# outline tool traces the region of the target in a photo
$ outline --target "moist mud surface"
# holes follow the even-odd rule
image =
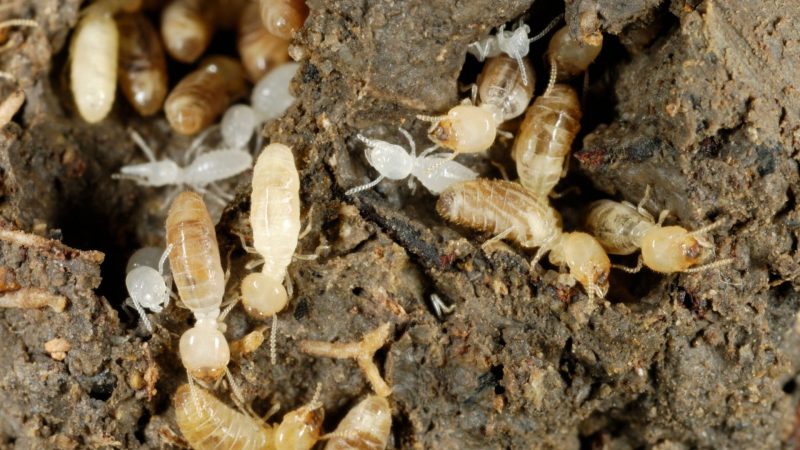
[[[376,358],[392,390],[392,448],[609,448],[794,448],[800,444],[797,375],[800,358],[798,277],[800,273],[797,151],[800,146],[800,68],[799,5],[791,0],[745,1],[574,0],[561,2],[500,0],[307,1],[312,13],[294,42],[304,61],[292,86],[299,99],[284,117],[265,126],[264,139],[292,146],[300,171],[304,222],[311,230],[300,242],[298,254],[316,256],[297,260],[289,267],[294,296],[277,321],[277,364],[271,364],[269,344],[230,365],[246,399],[261,414],[278,402],[281,414],[308,401],[320,382],[328,432],[370,388],[353,361],[309,357],[296,348],[301,339],[353,341],[385,322],[393,324],[390,340]],[[178,154],[190,141],[172,134],[163,117],[141,120],[120,96],[111,115],[99,125],[83,124],[71,102],[66,72],[69,36],[78,19],[79,1],[40,0],[20,3],[3,14],[37,20],[42,30],[12,29],[13,49],[0,53],[0,69],[13,74],[28,97],[23,109],[0,132],[0,216],[5,233],[0,239],[1,296],[22,289],[41,289],[67,298],[67,309],[0,309],[0,446],[7,448],[158,448],[182,445],[170,397],[187,378],[177,357],[178,337],[191,323],[189,311],[174,306],[151,317],[157,330],[150,336],[125,298],[124,264],[135,248],[162,243],[165,191],[110,178],[123,164],[142,160],[126,131],[135,128],[163,152]],[[397,126],[408,129],[424,149],[426,126],[415,115],[441,113],[460,101],[459,82],[472,82],[480,65],[466,53],[467,45],[501,24],[522,18],[538,31],[561,11],[575,36],[603,30],[606,46],[582,85],[584,118],[567,176],[556,189],[566,193],[554,202],[569,229],[578,228],[589,202],[602,197],[638,203],[648,184],[654,192],[646,209],[671,211],[670,221],[694,230],[724,218],[724,225],[712,232],[717,258],[735,257],[735,264],[697,274],[614,273],[607,301],[589,301],[581,287],[561,284],[557,267],[529,268],[530,254],[513,245],[480,246],[489,237],[450,225],[435,213],[433,196],[404,182],[387,182],[351,198],[343,192],[374,177],[355,134],[402,142]],[[223,255],[231,254],[233,296],[251,257],[241,249],[238,234],[249,236],[250,172],[228,184],[237,197],[222,212],[217,231]],[[508,140],[498,139],[488,156],[459,157],[487,178],[501,175],[488,158],[505,164],[514,178]],[[239,306],[229,315],[226,335],[232,341],[267,323],[248,318]],[[547,78],[542,58],[545,41],[531,47],[541,93]],[[59,337],[70,344],[63,362],[51,357],[44,344]],[[435,292],[455,310],[438,318],[429,298]],[[16,87],[4,81],[0,94],[4,98]],[[230,393],[224,385],[215,393],[227,402]]]

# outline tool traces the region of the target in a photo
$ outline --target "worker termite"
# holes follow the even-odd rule
[[[143,308],[147,308],[153,312],[158,313],[168,306],[171,292],[171,279],[169,268],[165,268],[165,263],[172,246],[165,250],[155,247],[145,247],[136,251],[130,258],[127,266],[125,283],[132,302],[147,330],[152,334],[153,328]]]
[[[552,37],[549,43],[546,56],[551,65],[555,68],[558,80],[565,80],[585,72],[590,64],[596,59],[602,48],[603,37],[601,32],[596,32],[588,36],[582,41],[577,40],[572,37],[569,32],[568,27],[565,26],[556,32]]]
[[[598,241],[587,233],[562,231],[560,214],[547,203],[546,198],[537,197],[520,184],[499,180],[486,180],[480,179],[455,185],[442,193],[435,207],[440,215],[453,222],[473,229],[490,232],[496,235],[489,242],[507,238],[527,248],[538,248],[531,264],[532,268],[548,251],[550,262],[561,267],[566,266],[571,276],[584,286],[590,298],[597,297],[604,298],[608,288],[608,278],[610,267],[610,260]]]
[[[373,360],[375,352],[385,345],[391,330],[391,323],[385,323],[374,330],[369,332],[358,342],[338,343],[304,340],[299,343],[300,351],[315,356],[343,359],[354,359],[363,372],[368,381],[377,395],[385,397],[391,394],[392,389],[381,376],[377,366]]]
[[[168,53],[177,60],[184,63],[191,63],[198,59],[205,51],[212,37],[214,30],[214,23],[216,0],[173,0],[162,10],[161,19],[161,34]]]
[[[722,225],[720,221],[694,231],[689,231],[679,226],[662,226],[669,213],[667,210],[662,211],[657,221],[643,206],[649,195],[649,186],[641,202],[637,207],[627,202],[617,202],[609,200],[600,200],[591,205],[586,221],[586,226],[610,254],[626,255],[641,249],[639,264],[633,268],[614,267],[631,272],[637,272],[643,264],[654,271],[667,274],[678,272],[700,272],[732,263],[732,258],[717,261],[697,266],[705,258],[714,245],[702,235]]]
[[[280,117],[296,100],[289,91],[289,85],[299,66],[297,63],[284,63],[261,78],[255,86],[251,95],[251,105],[240,104],[229,107],[224,114],[220,124],[223,138],[228,148],[244,148],[258,128],[263,123]],[[255,148],[260,148],[260,139],[257,139]]]
[[[548,92],[537,98],[527,111],[512,151],[521,184],[527,188],[537,197],[544,197],[548,196],[565,172],[565,162],[569,157],[572,142],[580,129],[581,111],[578,97],[573,88],[563,84],[556,84]]]
[[[226,56],[211,56],[203,60],[197,69],[181,80],[172,90],[166,100],[164,108],[166,116],[172,128],[180,134],[189,135],[195,134],[209,126],[233,101],[245,94],[246,90],[246,82],[243,68],[239,62]]]
[[[166,61],[161,42],[157,32],[148,19],[141,14],[126,14],[118,17],[117,22],[121,36],[119,47],[119,79],[121,90],[137,112],[144,116],[152,115],[158,112],[162,106],[167,93],[167,76]]]
[[[370,395],[353,407],[341,421],[333,433],[327,434],[328,441],[324,450],[354,450],[358,449],[381,450],[386,448],[390,436],[392,420],[390,406],[385,397]]]
[[[264,26],[259,16],[257,3],[251,2],[244,8],[238,27],[237,48],[243,64],[251,80],[256,81],[262,78],[273,67],[288,61],[289,57],[288,51],[289,41],[271,34]]]
[[[255,165],[253,174],[250,217],[255,251],[263,257],[263,266],[261,271],[248,274],[242,282],[242,302],[247,312],[256,317],[262,318],[271,316],[282,310],[288,302],[288,295],[283,283],[296,248],[300,232],[300,200],[299,196],[300,182],[292,151],[287,145],[273,143],[264,148]]]
[[[324,412],[316,394],[310,403],[287,413],[280,424],[272,425],[263,424],[260,420],[236,411],[223,403],[206,391],[191,384],[184,384],[177,389],[174,398],[176,420],[182,433],[194,450],[234,449],[241,450],[281,449],[294,450],[310,450],[319,439],[321,431]]]
[[[295,32],[299,30],[303,25],[309,13],[309,9],[306,5],[304,0],[260,0],[260,4],[261,18],[266,29],[273,35],[286,40],[291,40]]]
[[[398,129],[404,135],[410,146],[411,154],[399,145],[380,140],[370,139],[358,134],[356,138],[366,145],[365,153],[368,163],[379,172],[380,176],[371,182],[348,190],[345,194],[352,195],[375,186],[385,178],[392,180],[402,180],[413,175],[429,190],[436,195],[454,183],[477,178],[477,173],[455,161],[449,160],[441,154],[430,154],[437,148],[434,146],[424,151],[417,157],[415,142],[409,133],[402,128]]]
[[[206,381],[216,380],[226,371],[230,356],[229,346],[223,332],[225,327],[220,314],[220,308],[225,290],[225,276],[222,269],[214,226],[202,198],[194,192],[182,192],[175,199],[168,213],[166,224],[166,241],[173,249],[169,254],[169,261],[182,303],[192,311],[196,320],[195,324],[181,336],[179,346],[180,357],[190,376]]]
[[[533,84],[532,80],[529,84],[528,75],[531,67],[523,62],[529,51],[530,44],[544,36],[560,21],[562,15],[558,15],[542,32],[531,38],[528,37],[531,28],[521,20],[513,31],[505,31],[505,25],[501,25],[498,29],[496,34],[487,36],[477,41],[472,43],[467,47],[467,51],[481,61],[487,58],[496,57],[502,54],[506,54],[517,62],[517,67],[520,72],[523,85]]]
[[[145,155],[150,162],[123,166],[119,173],[111,177],[118,179],[132,179],[142,186],[158,187],[170,185],[180,186],[185,185],[219,203],[224,206],[230,197],[215,183],[249,169],[252,165],[252,157],[249,152],[240,149],[220,150],[215,150],[202,153],[195,157],[187,167],[181,167],[174,161],[170,159],[156,160],[154,152],[138,133],[131,131],[131,136],[137,146]],[[186,153],[188,157],[194,155],[206,135],[200,135]]]
[[[501,55],[487,60],[478,78],[478,93],[481,104],[493,106],[496,111],[496,121],[500,123],[514,118],[524,113],[533,95],[533,81],[527,85],[522,83],[516,63],[511,57]],[[533,78],[534,73],[530,61],[526,60],[522,63]]]

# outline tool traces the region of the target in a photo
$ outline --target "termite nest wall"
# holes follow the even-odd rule
[[[757,2],[572,0],[564,3],[541,1],[333,1],[309,0],[310,15],[294,43],[303,63],[292,86],[299,99],[286,115],[263,129],[266,140],[291,145],[301,172],[301,200],[312,231],[300,242],[299,253],[319,255],[316,260],[297,260],[289,267],[296,294],[278,320],[278,365],[270,364],[267,344],[231,368],[257,413],[279,402],[282,414],[309,401],[319,381],[329,431],[370,389],[354,363],[303,355],[295,345],[302,339],[354,341],[383,322],[392,323],[392,337],[376,359],[392,388],[392,448],[793,448],[796,444],[798,338],[797,149],[800,144],[797,24],[800,6],[788,0]],[[2,14],[36,19],[44,33],[11,32],[15,47],[0,54],[0,68],[16,75],[28,98],[22,110],[0,133],[2,226],[62,241],[29,241],[13,233],[0,240],[3,291],[38,287],[68,298],[66,310],[0,309],[1,387],[0,442],[9,448],[154,448],[181,444],[170,399],[186,376],[176,356],[178,337],[190,324],[189,312],[177,308],[153,317],[158,329],[151,337],[125,303],[124,266],[132,250],[163,239],[162,191],[110,179],[120,166],[140,157],[125,130],[131,126],[177,151],[189,141],[170,134],[163,116],[143,120],[119,97],[109,117],[97,126],[80,121],[65,82],[68,38],[78,19],[79,1],[18,2]],[[734,265],[708,273],[662,276],[647,272],[612,276],[609,303],[593,306],[580,288],[561,285],[553,267],[530,276],[527,255],[514,246],[480,250],[485,236],[448,225],[434,211],[435,197],[392,181],[352,198],[343,193],[372,175],[354,134],[362,131],[400,143],[395,127],[402,126],[423,143],[427,125],[413,117],[445,111],[459,101],[458,81],[472,82],[481,66],[466,54],[466,46],[499,25],[523,18],[536,32],[562,11],[573,34],[603,30],[606,44],[583,89],[584,120],[567,176],[556,189],[580,188],[554,201],[569,228],[576,228],[588,202],[602,197],[638,202],[648,184],[654,191],[649,210],[670,209],[673,221],[694,229],[723,217],[729,220],[713,237],[719,252],[736,257]],[[242,278],[247,259],[235,234],[248,232],[249,175],[235,179],[236,198],[223,212],[217,230],[223,254],[232,250],[233,284]],[[235,340],[259,325],[236,308],[228,318],[228,337]],[[544,42],[533,44],[530,56],[538,75],[537,94],[545,87]],[[458,157],[484,176],[498,177],[500,172],[483,157]],[[488,155],[510,168],[509,142],[499,138]],[[456,309],[438,320],[428,299],[435,292]],[[230,47],[221,33],[211,46]],[[4,99],[13,89],[5,82],[0,93]]]

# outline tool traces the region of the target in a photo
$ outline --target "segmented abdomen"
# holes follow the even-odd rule
[[[644,217],[633,207],[627,204],[606,200],[600,200],[593,203],[590,207],[590,211],[586,219],[586,226],[589,231],[601,244],[609,254],[627,255],[636,251],[640,246],[641,239],[644,232],[653,225],[648,219]]]
[[[497,235],[509,230],[508,238],[526,247],[537,247],[550,242],[561,233],[560,215],[545,200],[534,197],[527,189],[516,183],[498,180],[479,179],[453,185],[442,193],[436,205],[438,213],[447,219],[463,226]]]
[[[522,82],[521,69],[516,61],[506,55],[501,55],[487,60],[478,79],[480,100],[482,104],[490,104],[497,108],[502,113],[501,121],[505,121],[516,117],[522,114],[533,96],[533,87],[535,83],[535,73],[527,57],[523,59],[524,69],[527,75],[527,85]]]
[[[281,144],[271,144],[265,148],[259,157],[254,168],[252,186],[250,220],[253,231],[254,247],[265,260],[262,272],[282,279],[295,251],[300,231],[300,221],[299,176],[295,165],[293,153],[288,146]]]
[[[174,398],[174,404],[176,412],[176,421],[182,433],[193,449],[198,450],[215,450],[219,449],[242,450],[259,450],[274,449],[274,429],[263,426],[254,419],[236,411],[221,402],[203,389],[196,387],[192,390],[189,385],[184,384],[178,388]]]
[[[391,410],[387,400],[382,397],[372,395],[363,400],[351,409],[338,425],[331,438],[325,447],[325,450],[382,450],[386,448],[391,428]]]
[[[580,128],[581,111],[577,95],[571,87],[557,83],[548,94],[537,98],[528,109],[513,148],[513,154],[521,184],[529,189],[537,196],[547,196],[559,180],[563,171],[564,162],[569,155],[572,143]]]
[[[223,298],[225,284],[214,226],[201,196],[193,192],[182,192],[175,200],[170,208],[166,223],[167,244],[173,245],[169,258],[173,276],[183,303],[195,313],[207,313],[219,308]]]

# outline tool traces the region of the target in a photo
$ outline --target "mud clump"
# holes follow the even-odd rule
[[[294,293],[288,308],[278,316],[278,365],[272,365],[267,344],[230,366],[244,397],[259,413],[280,402],[281,414],[307,402],[320,382],[328,432],[371,388],[353,361],[311,357],[297,350],[301,340],[353,342],[385,322],[391,323],[389,342],[374,359],[392,389],[392,448],[792,448],[798,446],[798,275],[800,271],[797,149],[800,145],[798,33],[800,6],[787,0],[761,2],[572,0],[567,2],[495,1],[362,2],[309,0],[310,16],[294,43],[304,60],[293,86],[299,101],[283,118],[266,125],[265,139],[292,146],[301,172],[301,199],[311,232],[300,241],[298,254],[315,254],[317,259],[298,259],[289,267]],[[66,299],[66,310],[0,308],[2,352],[0,446],[14,448],[155,448],[182,444],[170,399],[186,375],[176,357],[178,338],[191,322],[183,308],[152,316],[157,331],[150,337],[125,301],[124,263],[135,249],[161,240],[164,217],[157,207],[165,192],[111,180],[110,176],[136,155],[125,129],[132,126],[166,148],[187,142],[164,131],[165,119],[142,120],[120,99],[102,125],[89,126],[78,119],[62,76],[67,59],[67,37],[77,21],[79,1],[53,2],[42,0],[6,12],[38,21],[42,32],[10,31],[17,47],[0,55],[0,69],[16,75],[28,98],[21,112],[0,131],[0,219],[5,233],[0,238],[0,293],[37,288]],[[583,103],[585,120],[568,176],[556,190],[575,185],[582,190],[554,202],[573,229],[591,200],[608,197],[637,203],[649,184],[654,192],[648,210],[670,209],[674,221],[692,230],[722,218],[727,221],[714,235],[718,255],[736,257],[735,265],[704,274],[612,274],[609,302],[589,302],[582,290],[558,282],[557,268],[548,266],[530,275],[529,256],[504,244],[482,251],[484,237],[451,226],[436,215],[433,195],[389,181],[351,198],[343,193],[372,176],[355,135],[360,132],[390,140],[400,125],[423,143],[427,126],[414,115],[442,113],[459,101],[458,83],[476,63],[466,56],[467,45],[497,26],[524,18],[535,31],[562,11],[574,36],[604,31],[607,44],[589,75]],[[217,228],[222,254],[232,251],[232,287],[247,273],[237,234],[249,234],[249,175],[236,180],[236,199],[228,205]],[[261,325],[236,307],[227,319],[229,340],[237,339]],[[486,176],[499,176],[484,158],[468,156],[461,160]],[[456,309],[438,318],[429,300],[434,292]],[[490,154],[506,160],[511,142],[499,139]],[[541,70],[542,42],[532,46],[531,59]],[[0,93],[5,98],[14,88],[4,83]]]

